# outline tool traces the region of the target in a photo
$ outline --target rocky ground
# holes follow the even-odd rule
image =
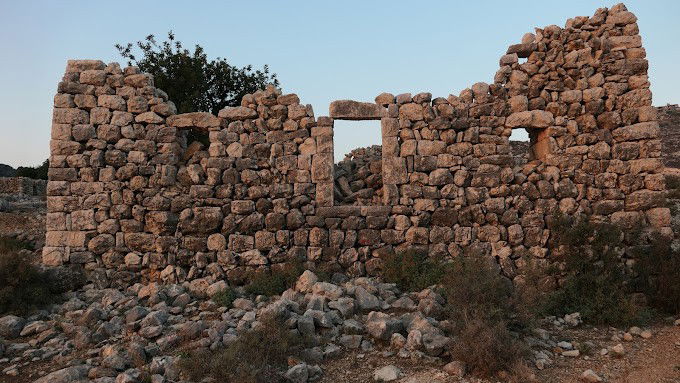
[[[371,382],[375,381],[420,382],[488,382],[470,376],[463,365],[451,359],[446,350],[453,340],[445,335],[449,323],[433,319],[442,307],[443,299],[431,289],[413,293],[401,293],[395,285],[368,278],[349,279],[337,273],[329,282],[320,281],[312,272],[305,272],[294,287],[279,297],[244,297],[234,301],[232,309],[221,307],[206,297],[224,288],[223,281],[209,286],[196,283],[177,285],[137,284],[125,289],[98,289],[93,284],[67,294],[63,300],[29,316],[5,316],[0,318],[0,381],[52,383],[89,381],[118,383],[149,381],[156,383],[182,381],[176,361],[188,350],[203,348],[217,349],[234,340],[239,331],[256,326],[263,314],[276,313],[297,334],[318,339],[317,346],[305,349],[300,358],[292,359],[288,375],[293,382]],[[581,324],[578,314],[561,318],[545,318],[532,333],[523,336],[533,351],[530,368],[536,382],[604,381],[609,382],[680,382],[680,322],[670,318],[644,329],[595,328]],[[18,238],[33,245],[36,263],[44,235],[44,202],[34,198],[15,198],[9,211],[0,212],[0,233]]]
[[[306,270],[294,286],[279,297],[267,298],[262,296],[236,299],[229,310],[206,298],[226,287],[222,281],[209,286],[189,283],[180,285],[136,284],[126,289],[98,289],[91,285],[67,294],[64,300],[27,317],[7,316],[0,318],[0,381],[52,383],[91,381],[102,383],[151,381],[155,383],[183,381],[176,363],[184,351],[201,348],[217,349],[234,340],[239,331],[256,326],[264,315],[273,314],[284,321],[295,334],[317,340],[317,345],[304,350],[286,373],[292,382],[361,382],[380,381],[417,382],[486,382],[466,376],[464,365],[451,360],[446,350],[453,340],[445,335],[449,323],[432,319],[442,308],[443,299],[431,289],[403,294],[394,285],[367,278],[348,279],[336,273],[330,282],[319,281],[315,274]],[[578,313],[561,318],[546,318],[524,339],[533,349],[532,372],[537,382],[605,381],[614,382],[680,382],[680,328],[665,323],[646,329],[632,328],[627,330],[583,327]]]

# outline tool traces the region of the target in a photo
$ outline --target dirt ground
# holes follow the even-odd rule
[[[548,383],[562,383],[583,382],[579,379],[585,370],[590,369],[597,373],[605,382],[620,383],[680,383],[680,326],[661,325],[650,328],[654,334],[649,340],[635,336],[633,341],[612,341],[611,336],[620,331],[610,328],[580,328],[562,331],[559,336],[572,342],[582,342],[589,341],[595,343],[598,347],[588,354],[575,358],[557,357],[552,365],[541,371],[534,370],[536,377],[535,382]],[[345,353],[340,358],[324,362],[321,366],[325,370],[321,383],[363,383],[374,382],[373,377],[375,370],[388,365],[394,365],[401,369],[404,376],[397,381],[403,383],[491,383],[497,381],[472,378],[468,376],[460,378],[450,376],[441,370],[443,365],[422,360],[402,359],[397,356],[370,355],[360,356],[356,353]],[[615,345],[622,342],[626,352],[622,358],[616,358],[610,355],[599,355],[600,349]]]
[[[539,375],[546,382],[578,382],[581,373],[587,369],[591,369],[608,382],[627,383],[680,383],[680,326],[657,326],[652,328],[654,335],[651,339],[644,339],[637,337],[631,342],[609,340],[612,333],[609,329],[599,330],[574,330],[574,339],[589,340],[602,346],[610,346],[621,342],[627,352],[622,358],[618,359],[608,355],[603,356],[599,355],[599,350],[594,350],[594,355],[588,358],[568,359],[559,359],[552,368],[547,369]]]

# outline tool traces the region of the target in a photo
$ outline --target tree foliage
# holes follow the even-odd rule
[[[17,168],[15,176],[20,177],[26,177],[36,179],[40,179],[47,180],[48,176],[49,160],[46,159],[40,166],[32,167],[24,167],[22,166]]]
[[[193,52],[185,48],[170,30],[166,41],[158,42],[154,35],[148,35],[144,40],[134,43],[116,44],[119,53],[128,60],[128,64],[137,66],[144,72],[154,75],[155,86],[165,91],[176,106],[179,113],[202,111],[217,114],[219,110],[227,106],[238,106],[243,96],[264,88],[267,84],[280,85],[275,73],[270,73],[267,64],[261,69],[253,69],[252,64],[241,68],[230,65],[226,59],[218,57],[210,61],[201,45],[195,45]]]

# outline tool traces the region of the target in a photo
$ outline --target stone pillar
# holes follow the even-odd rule
[[[316,145],[317,149],[312,158],[312,180],[316,185],[316,202],[318,207],[324,207],[333,206],[334,194],[333,166],[334,164],[333,127],[334,121],[331,117],[318,117],[317,126],[312,129],[312,136],[316,141]]]

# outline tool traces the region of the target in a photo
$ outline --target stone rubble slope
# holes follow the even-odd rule
[[[135,382],[145,371],[151,374],[154,383],[183,381],[177,365],[179,350],[205,349],[217,350],[236,340],[240,332],[257,326],[263,315],[274,315],[296,336],[312,340],[312,347],[302,350],[299,361],[286,374],[290,381],[299,382],[315,381],[324,373],[319,366],[326,359],[338,357],[346,352],[370,354],[436,362],[451,374],[464,374],[465,366],[451,359],[448,350],[455,340],[447,335],[452,323],[439,319],[446,301],[432,287],[419,292],[403,293],[394,285],[371,278],[350,279],[340,274],[333,275],[334,283],[322,281],[308,269],[300,277],[295,286],[278,297],[236,298],[230,310],[204,298],[227,287],[221,281],[209,286],[187,283],[180,285],[136,284],[126,289],[98,289],[90,284],[80,291],[67,294],[65,301],[25,318],[9,315],[0,318],[0,364],[4,375],[32,374],[43,375],[36,383],[75,382],[86,378],[99,383]],[[549,366],[555,358],[579,356],[574,345],[544,329],[538,328],[522,337],[534,349],[534,365],[540,369]],[[562,318],[549,318],[542,324],[557,329],[577,326],[582,322],[576,313]],[[630,333],[615,334],[614,342],[634,335],[643,338],[652,334],[634,327]],[[36,370],[33,363],[48,362],[58,367],[56,371]],[[624,353],[623,346],[618,345],[600,352],[616,357]]]

